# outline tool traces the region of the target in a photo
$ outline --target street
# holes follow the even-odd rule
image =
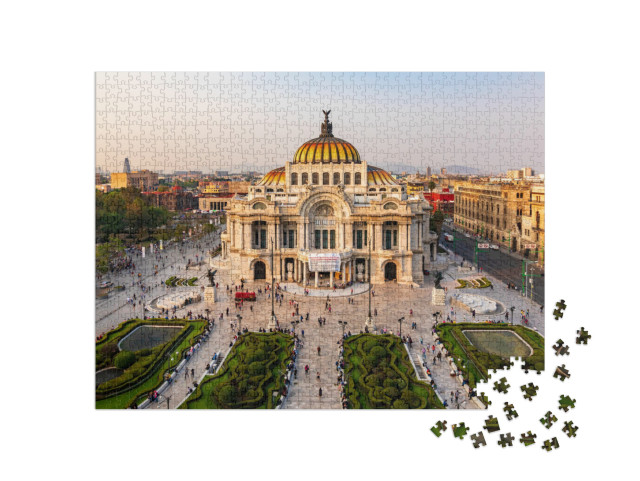
[[[484,249],[479,249],[477,257],[478,267],[485,272],[494,276],[505,283],[514,283],[522,292],[523,278],[523,261],[513,255],[506,252],[501,248],[500,250]],[[443,235],[440,240],[440,245],[455,253],[459,262],[461,257],[466,261],[475,265],[476,259],[475,255],[476,239],[472,237],[467,237],[460,231],[455,232],[452,227],[443,225]],[[527,288],[527,296],[540,305],[544,305],[544,271],[531,263],[527,265],[527,273],[533,275],[527,278],[532,281]],[[452,234],[454,238],[453,242],[444,241],[444,233]],[[533,285],[533,292],[530,291]]]

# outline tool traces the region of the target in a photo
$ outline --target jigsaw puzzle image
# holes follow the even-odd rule
[[[95,405],[100,409],[485,409],[493,403],[497,411],[472,438],[474,448],[496,444],[500,414],[516,424],[518,395],[506,380],[516,357],[530,376],[543,375],[545,367],[545,253],[544,73],[252,73],[100,72],[96,74]],[[450,424],[454,436],[468,442],[466,423]],[[539,388],[531,383],[520,388],[530,402]],[[569,347],[560,339],[554,347],[557,355],[569,356]],[[560,326],[566,303],[560,300],[553,312]],[[429,429],[438,437],[448,428],[445,419]],[[515,444],[532,445],[536,436],[529,431]],[[513,435],[500,433],[500,446],[513,446]],[[581,328],[576,343],[586,345],[591,336]],[[570,373],[563,364],[555,372],[563,381]],[[541,420],[547,427],[557,419],[549,412]],[[567,425],[566,435],[574,436],[578,426]],[[576,401],[560,399],[561,410]],[[556,437],[542,446],[558,446]]]

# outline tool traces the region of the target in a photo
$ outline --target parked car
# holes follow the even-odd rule
[[[491,249],[495,250],[499,250],[499,246],[495,244],[491,244],[490,247]]]

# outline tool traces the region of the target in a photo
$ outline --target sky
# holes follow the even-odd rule
[[[544,173],[544,73],[290,73],[96,72],[96,167],[102,172],[122,172],[124,158],[128,156],[133,170],[146,169],[167,173],[177,170],[198,170],[207,173],[218,170],[266,172],[292,160],[296,150],[305,141],[319,136],[324,110],[330,110],[334,136],[352,143],[369,164],[394,171],[425,172],[428,166],[435,172],[456,165],[486,174],[498,174],[514,168],[531,167],[538,173]]]

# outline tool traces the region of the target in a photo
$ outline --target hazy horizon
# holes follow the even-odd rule
[[[104,171],[121,172],[125,156],[129,158],[132,170],[149,169],[169,174],[176,170],[193,170],[208,173],[216,170],[265,172],[289,161],[302,143],[319,135],[324,110],[330,110],[334,136],[352,143],[369,164],[388,169],[425,172],[429,165],[434,174],[449,166],[471,167],[482,174],[497,174],[513,168],[532,167],[536,173],[544,173],[544,73],[249,73],[103,73],[96,73],[96,166]]]

